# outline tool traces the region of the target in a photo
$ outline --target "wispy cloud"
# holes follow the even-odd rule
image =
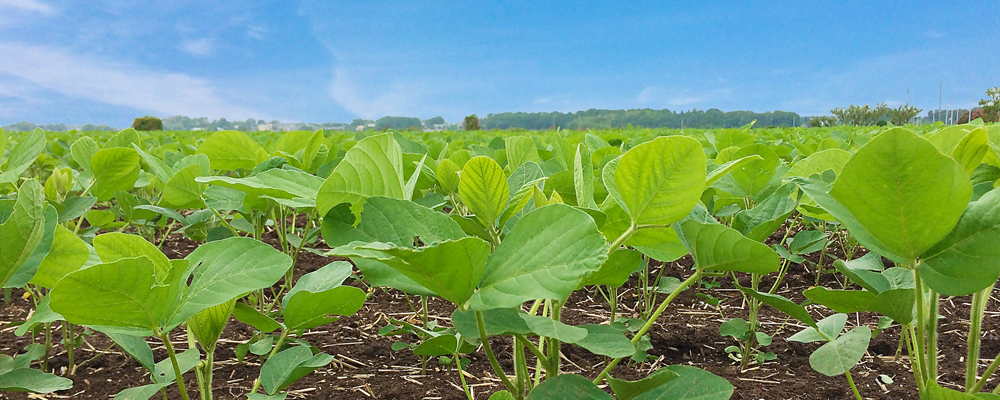
[[[947,33],[940,32],[932,29],[932,30],[925,31],[924,36],[932,39],[938,39],[943,38],[948,35],[945,34]]]
[[[203,57],[212,54],[216,43],[210,38],[201,38],[199,39],[184,40],[181,45],[181,49],[185,52],[196,56]]]
[[[268,32],[267,26],[252,24],[247,26],[246,34],[251,37],[259,40],[263,40]]]
[[[360,89],[356,83],[357,79],[347,68],[335,68],[330,86],[329,93],[334,100],[349,111],[364,118],[378,118],[389,115],[415,115],[420,105],[421,94],[425,91],[417,85],[396,82],[392,84],[368,86],[366,90]],[[372,89],[376,86],[380,89]]]
[[[663,105],[676,107],[689,106],[704,103],[709,101],[716,100],[726,97],[733,92],[729,89],[721,89],[698,91],[693,91],[689,89],[677,90],[665,90],[655,86],[647,86],[635,97],[635,101],[642,104],[657,106]]]
[[[36,0],[0,0],[0,9],[6,9],[11,8],[26,11],[42,13],[42,14],[49,15],[55,14],[56,10],[51,6]]]
[[[16,43],[0,43],[0,54],[6,55],[0,59],[0,75],[14,76],[44,89],[70,97],[90,100],[168,115],[191,115],[240,119],[251,117],[264,118],[268,116],[231,103],[220,96],[208,80],[177,73],[153,71],[134,65],[111,62],[87,56],[73,54],[57,48]],[[11,93],[15,96],[24,96],[24,93]],[[17,92],[25,89],[7,88]]]

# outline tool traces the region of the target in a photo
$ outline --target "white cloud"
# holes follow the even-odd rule
[[[335,68],[329,91],[332,98],[347,110],[364,118],[372,119],[390,115],[411,115],[418,114],[417,110],[421,105],[421,96],[425,91],[416,85],[399,83],[395,83],[387,85],[376,85],[380,90],[361,91],[355,83],[356,78],[345,68]]]
[[[636,101],[643,103],[649,102],[650,101],[657,97],[658,91],[657,87],[651,86],[646,86],[636,97]]]
[[[251,117],[264,118],[269,117],[249,109],[231,104],[219,95],[208,80],[177,73],[153,71],[133,65],[110,62],[86,56],[71,54],[57,48],[0,42],[0,74],[14,76],[42,88],[71,97],[155,112],[164,115],[206,116],[212,118],[224,117],[235,120]]]
[[[262,25],[258,25],[250,24],[247,28],[246,34],[251,37],[262,41],[265,37],[265,34],[269,32],[266,27]]]
[[[211,54],[215,46],[214,41],[209,38],[200,38],[202,39],[183,40],[181,48],[184,52],[197,56],[207,56]]]
[[[933,39],[938,39],[943,38],[948,35],[945,34],[945,33],[934,30],[929,30],[924,33],[924,36]]]
[[[679,90],[663,90],[655,86],[647,86],[634,98],[637,102],[646,104],[651,103],[655,106],[663,105],[675,107],[695,105],[709,101],[727,97],[733,92],[728,89],[720,89],[700,91],[695,92],[689,89]]]
[[[0,9],[10,8],[41,13],[47,15],[51,15],[55,13],[55,9],[49,5],[36,0],[0,0]]]

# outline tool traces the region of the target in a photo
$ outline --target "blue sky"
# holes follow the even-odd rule
[[[994,0],[963,2],[784,2],[577,2],[571,1],[479,2],[305,1],[297,2],[0,0],[0,126],[23,120],[39,123],[99,123],[125,127],[137,116],[145,115],[293,121],[328,122],[387,116],[443,117],[454,122],[466,115],[519,111],[563,111],[644,108],[792,111],[805,115],[827,114],[832,107],[883,102],[893,106],[907,101],[926,110],[937,108],[939,82],[943,84],[945,104],[966,108],[990,86],[1000,86],[1000,3]]]

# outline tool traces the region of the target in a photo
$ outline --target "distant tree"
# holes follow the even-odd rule
[[[429,127],[433,127],[433,125],[444,124],[446,123],[443,117],[441,116],[436,116],[438,117],[431,118],[424,121],[423,121],[425,126]]]
[[[463,125],[465,130],[480,130],[480,120],[476,114],[472,114],[464,118]]]
[[[375,122],[375,129],[379,131],[383,131],[388,129],[407,130],[411,127],[418,127],[422,126],[420,119],[411,117],[397,117],[388,116],[381,118]]]
[[[901,105],[895,109],[890,109],[886,112],[889,118],[894,125],[899,126],[906,124],[913,118],[920,114],[923,110],[909,105]]]
[[[957,124],[964,124],[969,122],[970,120],[981,119],[987,123],[1000,122],[1000,114],[995,110],[984,107],[979,107],[971,110],[971,119],[970,118],[970,112],[964,112],[957,121]]]
[[[819,116],[817,117],[813,117],[808,121],[809,127],[826,127],[833,126],[837,123],[837,118],[829,116]]]
[[[873,107],[866,105],[862,106],[852,105],[846,109],[842,108],[837,108],[831,111],[840,121],[843,125],[868,126],[875,125],[888,112],[888,108],[884,103],[880,103]]]
[[[979,104],[984,110],[984,112],[992,111],[992,114],[1000,113],[1000,87],[994,87],[987,90],[986,93],[989,98],[980,100]]]
[[[153,116],[143,116],[145,117],[135,118],[135,119],[132,125],[133,128],[140,131],[150,131],[163,130],[163,123],[161,119],[157,117]]]

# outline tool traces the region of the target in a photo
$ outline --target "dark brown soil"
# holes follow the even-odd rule
[[[759,317],[765,331],[775,337],[774,343],[765,348],[779,358],[741,371],[722,349],[736,343],[719,335],[719,326],[726,318],[747,317],[743,301],[729,277],[721,277],[721,288],[687,290],[673,303],[651,331],[652,360],[640,364],[622,362],[611,374],[617,378],[640,379],[661,367],[673,364],[693,365],[723,377],[737,388],[732,399],[854,399],[844,376],[826,377],[810,369],[808,357],[820,344],[800,344],[783,340],[804,327],[766,306]],[[427,374],[421,374],[421,360],[408,350],[394,351],[389,347],[398,339],[376,335],[390,318],[417,320],[406,298],[398,291],[375,288],[364,308],[355,315],[305,333],[302,338],[337,358],[335,362],[299,380],[290,389],[290,398],[327,399],[465,399],[456,371],[442,368],[436,360],[429,360]],[[108,399],[124,388],[151,383],[145,370],[101,334],[93,334],[76,353],[77,362],[83,362],[73,377],[74,389],[37,398]],[[865,399],[917,399],[905,349],[901,360],[894,359],[900,331],[896,325],[873,339],[867,355],[851,372]],[[259,372],[260,360],[250,353],[243,364],[236,363],[235,346],[251,338],[253,329],[233,319],[228,326],[216,354],[213,393],[217,399],[245,398]],[[943,299],[941,308],[940,347],[941,385],[956,388],[964,381],[964,363],[960,360],[965,351],[969,304],[968,297]],[[575,324],[607,322],[609,309],[601,295],[589,288],[575,293],[562,313],[564,322]],[[11,355],[33,341],[30,337],[16,337],[8,323],[25,320],[32,304],[15,291],[12,302],[0,311],[0,353]],[[501,388],[481,350],[471,354],[466,376],[478,400]],[[564,345],[562,371],[595,377],[608,360],[571,345]],[[815,269],[793,264],[778,293],[801,303],[801,292],[815,281]],[[988,311],[984,323],[983,358],[1000,353],[1000,313]],[[622,317],[639,317],[635,277],[621,290],[620,313]],[[174,234],[162,249],[171,258],[183,258],[199,244]],[[297,260],[296,277],[336,260],[303,251]],[[652,267],[654,273],[664,267],[663,275],[682,278],[690,274],[690,259],[684,258],[674,263]],[[454,307],[440,299],[430,299],[430,315],[447,325]],[[63,345],[56,345],[50,366],[58,375],[66,375],[67,357]],[[511,346],[503,337],[491,341],[505,367],[510,368]],[[865,313],[851,316],[848,328],[860,324],[874,327],[879,317]],[[188,348],[184,331],[177,329],[171,339],[179,350]],[[710,294],[722,300],[718,307],[704,303],[695,293]],[[197,398],[194,373],[187,373],[185,381],[192,398]],[[151,339],[157,361],[167,357],[162,344]],[[828,287],[840,287],[833,274],[824,274],[821,283]],[[818,318],[829,314],[829,310],[810,305],[810,311]],[[27,394],[1,393],[0,398],[27,399]],[[168,399],[180,399],[175,385],[168,389]],[[894,383],[886,384],[878,376],[888,375]],[[998,305],[992,298],[988,310],[995,310]],[[61,333],[54,333],[54,341],[61,339]]]

